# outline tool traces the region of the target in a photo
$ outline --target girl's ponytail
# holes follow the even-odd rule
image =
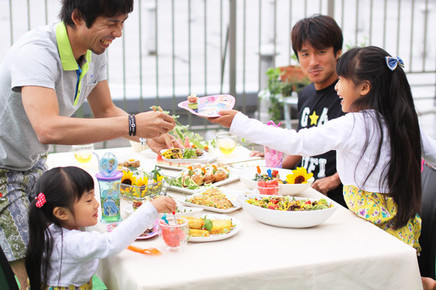
[[[43,257],[50,257],[52,248],[52,239],[50,231],[48,229],[49,222],[46,217],[44,211],[36,206],[37,199],[31,202],[29,209],[29,243],[27,249],[25,263],[30,282],[30,289],[41,289],[42,285],[42,281],[46,281],[49,267],[48,261],[49,260]]]

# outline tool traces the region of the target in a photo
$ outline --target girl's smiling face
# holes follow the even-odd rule
[[[342,111],[347,112],[356,111],[356,108],[351,108],[354,102],[369,92],[369,86],[367,82],[363,82],[363,83],[356,86],[352,80],[339,76],[339,80],[335,86],[335,90],[336,90],[338,95],[341,100]]]
[[[98,221],[98,212],[99,204],[95,197],[94,189],[84,193],[80,199],[75,201],[73,207],[73,214],[68,210],[68,218],[64,224],[65,227],[71,229],[78,229],[81,227],[86,227],[95,225]]]

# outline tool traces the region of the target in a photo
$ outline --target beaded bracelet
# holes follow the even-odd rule
[[[131,114],[130,116],[129,114],[129,136],[135,136],[136,134],[136,122],[135,115]]]

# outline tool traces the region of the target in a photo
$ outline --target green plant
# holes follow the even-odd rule
[[[268,111],[273,121],[277,122],[281,119],[281,115],[283,111],[283,105],[280,101],[279,96],[282,92],[283,84],[280,79],[281,72],[279,68],[270,68],[265,72],[268,77],[268,83],[267,89],[269,93],[270,107],[269,105]]]

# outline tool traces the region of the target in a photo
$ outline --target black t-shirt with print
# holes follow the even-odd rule
[[[305,87],[300,94],[298,100],[298,130],[305,128],[324,125],[327,121],[344,115],[340,102],[340,100],[334,88],[337,82],[334,82],[333,84],[319,91],[316,90],[313,83]],[[315,156],[303,156],[300,166],[305,167],[308,172],[314,174],[315,179],[319,179],[325,177],[333,175],[336,171],[336,151],[333,150],[326,153]],[[343,189],[342,184],[337,188],[327,193],[329,197],[339,203],[345,206],[342,189]]]

